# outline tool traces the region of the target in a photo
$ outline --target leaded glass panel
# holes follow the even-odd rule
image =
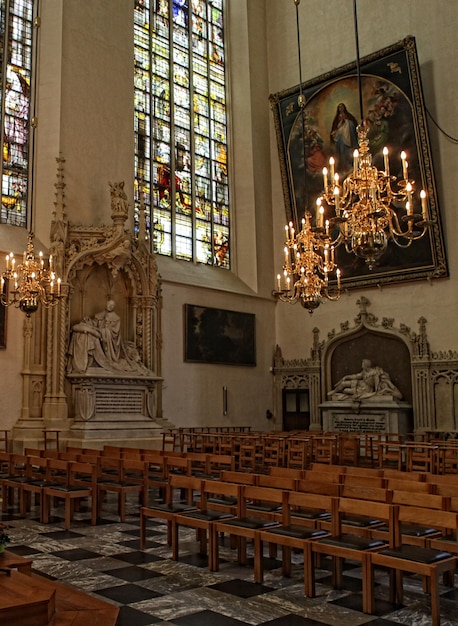
[[[30,149],[30,115],[32,92],[33,0],[0,0],[0,66],[1,90],[2,178],[0,222],[23,227],[27,226],[27,201],[29,190],[29,182],[28,177]]]
[[[229,194],[227,174],[227,123],[225,86],[223,0],[135,0],[134,32],[135,42],[135,114],[136,220],[141,196],[153,232],[151,240],[155,252],[181,259],[229,268]]]

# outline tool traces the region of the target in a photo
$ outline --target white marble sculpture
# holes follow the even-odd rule
[[[73,326],[68,352],[67,373],[84,373],[93,368],[101,368],[110,372],[128,372],[139,375],[145,375],[150,373],[141,361],[140,356],[133,342],[123,342],[120,331],[121,325],[121,319],[114,310],[115,304],[114,300],[109,300],[104,311],[96,314],[93,318],[87,317]]]
[[[362,371],[357,373],[346,375],[338,381],[333,390],[328,393],[329,400],[358,400],[375,399],[379,398],[397,400],[402,399],[402,395],[398,388],[393,384],[388,373],[383,368],[376,366],[372,366],[371,360],[365,359],[362,362]]]

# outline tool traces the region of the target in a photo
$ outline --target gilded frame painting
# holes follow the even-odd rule
[[[447,277],[448,270],[427,125],[415,39],[410,37],[361,59],[361,98],[364,117],[369,125],[370,146],[374,165],[383,170],[383,146],[390,149],[390,168],[393,175],[402,176],[401,150],[406,150],[409,167],[409,177],[415,181],[415,191],[427,190],[429,216],[434,222],[425,236],[407,248],[399,248],[390,240],[387,251],[371,271],[363,260],[348,252],[341,245],[336,251],[336,259],[342,274],[343,287],[349,289],[397,282]],[[330,155],[338,159],[334,128],[338,109],[344,105],[346,111],[356,122],[360,122],[360,104],[355,61],[304,83],[302,87],[306,102],[303,116],[298,105],[299,85],[269,97],[275,124],[287,221],[291,220],[293,215],[303,216],[306,207],[314,215],[316,199],[323,191],[323,167],[328,165]],[[344,177],[346,165],[341,158],[342,177]]]
[[[255,321],[255,314],[200,306],[196,305],[184,304],[185,350],[184,359],[188,362],[251,366],[256,366]]]

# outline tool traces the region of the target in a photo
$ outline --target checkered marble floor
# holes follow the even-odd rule
[[[16,508],[10,508],[1,519],[10,525],[10,551],[33,559],[33,568],[36,573],[72,586],[120,606],[117,626],[173,625],[178,626],[237,626],[249,624],[255,626],[358,626],[364,624],[379,626],[406,624],[413,626],[426,626],[430,624],[429,598],[422,593],[420,580],[406,577],[404,605],[397,608],[388,602],[387,577],[382,573],[377,578],[376,616],[362,614],[361,569],[348,564],[344,576],[344,591],[335,591],[330,587],[330,570],[319,570],[317,577],[317,598],[304,598],[301,555],[293,555],[293,573],[290,579],[282,578],[280,561],[265,557],[265,576],[263,585],[253,583],[253,567],[239,567],[235,561],[235,553],[225,544],[220,551],[221,561],[219,573],[209,572],[206,559],[198,555],[194,530],[180,529],[180,562],[171,561],[171,549],[166,545],[165,524],[148,521],[148,545],[145,551],[139,550],[139,525],[138,504],[133,497],[128,503],[128,515],[125,523],[119,523],[114,500],[109,499],[103,508],[103,517],[95,527],[90,526],[87,512],[83,508],[76,515],[70,531],[64,530],[59,508],[48,524],[43,526],[37,517],[37,509],[32,509],[26,519],[21,519]],[[441,626],[458,626],[458,577],[456,577],[457,589],[441,587]]]

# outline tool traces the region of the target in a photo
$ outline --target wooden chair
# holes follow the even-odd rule
[[[310,438],[289,438],[286,442],[285,463],[287,467],[302,470],[307,470],[310,466],[312,455],[312,447]]]
[[[256,485],[258,478],[258,474],[251,473],[247,472],[235,471],[223,470],[221,473],[220,480],[223,482],[228,482],[238,484]]]
[[[80,454],[76,452],[68,451],[64,451],[66,452],[60,452],[58,458],[61,460],[76,462],[78,463]]]
[[[377,443],[377,454],[379,466],[381,468],[394,468],[401,471],[404,467],[405,444],[404,446],[402,435],[394,434],[385,434],[380,436],[380,439]]]
[[[343,485],[339,483],[329,482],[322,482],[317,479],[313,480],[306,478],[308,479],[301,479],[296,482],[296,490],[302,492],[320,495],[325,495],[335,497],[340,497],[343,487]]]
[[[360,476],[364,476],[383,477],[384,475],[384,470],[380,468],[371,467],[363,466],[347,466],[345,469],[345,474],[352,475]]]
[[[315,468],[316,469],[305,470],[303,474],[303,479],[307,480],[323,482],[328,482],[338,484],[343,482],[343,474],[338,467],[333,466],[329,466],[330,471],[321,472]],[[328,469],[328,466],[322,466]]]
[[[423,442],[411,442],[407,441],[405,445],[406,455],[406,471],[434,472],[436,467],[436,452],[439,447],[431,443]]]
[[[27,480],[22,482],[20,492],[19,490],[20,513],[21,517],[25,517],[27,512],[31,505],[32,493],[35,497],[35,501],[39,503],[40,515],[40,521],[43,522],[43,494],[45,486],[50,483],[48,469],[49,459],[44,457],[39,457],[27,456],[27,467],[26,472],[27,476]]]
[[[438,580],[441,575],[447,574],[451,577],[456,568],[457,558],[447,551],[409,545],[400,542],[402,536],[399,524],[415,524],[430,527],[436,525],[451,532],[456,533],[458,528],[458,515],[454,512],[434,510],[411,506],[400,506],[394,546],[369,555],[365,580],[368,588],[366,596],[366,612],[374,613],[374,596],[373,592],[374,578],[374,568],[379,567],[388,568],[395,571],[396,577],[390,577],[390,602],[402,603],[403,597],[403,573],[405,572],[422,576],[426,582],[423,590],[431,595],[431,614],[432,626],[440,626],[440,610]]]
[[[376,470],[378,463],[378,456],[377,441],[380,439],[377,433],[368,432],[359,434],[360,442],[360,466],[367,469]],[[349,466],[352,470],[355,466]]]
[[[263,579],[263,542],[282,546],[282,571],[284,576],[291,577],[291,550],[296,549],[304,552],[304,567],[305,569],[306,549],[305,542],[315,540],[328,535],[327,531],[321,530],[314,525],[305,527],[301,522],[302,518],[301,511],[317,510],[317,517],[330,517],[337,515],[338,499],[333,497],[289,491],[283,493],[282,514],[281,525],[255,531],[254,536],[254,568],[255,582],[262,583]]]
[[[138,448],[124,447],[121,450],[121,456],[123,459],[127,459],[142,460],[143,453],[141,449]]]
[[[315,435],[312,439],[312,461],[313,463],[333,465],[337,463],[338,447],[338,438],[332,435],[328,436],[323,436]]]
[[[3,451],[0,450],[0,482],[3,477],[7,477],[9,473],[10,461],[11,454],[9,452]]]
[[[347,473],[343,475],[343,486],[353,486],[370,487],[385,488],[387,485],[387,480],[382,477],[378,476],[371,476],[356,474]]]
[[[406,480],[416,482],[425,482],[426,478],[426,474],[421,472],[409,472],[401,470],[394,468],[382,468],[383,476],[388,479],[395,479]]]
[[[192,472],[192,461],[188,454],[190,453],[182,454],[180,453],[176,456],[172,453],[167,452],[166,455],[153,461],[151,455],[143,455],[148,464],[147,481],[147,498],[144,504],[147,505],[149,501],[149,496],[151,488],[158,489],[160,501],[165,502],[165,490],[171,476],[175,474],[186,476],[190,476]]]
[[[62,454],[58,451],[60,450],[47,448],[42,451],[41,456],[48,459],[56,459],[60,458],[60,454]]]
[[[30,456],[37,457],[44,456],[44,450],[39,448],[25,447],[24,450],[23,454],[26,456]]]
[[[122,454],[122,447],[118,446],[106,445],[103,446],[102,455],[104,456],[112,458],[121,458]]]
[[[203,487],[203,483],[202,479],[194,476],[184,476],[176,474],[171,476],[166,488],[166,495],[164,503],[156,503],[146,507],[142,507],[140,511],[140,549],[144,551],[146,544],[146,521],[151,518],[161,520],[167,523],[167,544],[172,546],[172,519],[175,514],[197,509],[195,498],[200,496]],[[185,497],[183,501],[183,494]]]
[[[221,534],[227,534],[236,541],[237,551],[237,562],[241,565],[247,565],[246,550],[247,539],[254,541],[255,532],[275,525],[279,525],[278,514],[282,509],[284,498],[284,492],[280,489],[244,485],[242,489],[240,499],[240,506],[236,517],[216,522],[214,527],[216,535]],[[218,542],[215,540],[213,560],[215,571],[219,570],[219,555]]]
[[[255,436],[249,436],[240,441],[238,455],[238,464],[237,468],[241,471],[246,471],[255,472],[262,467],[263,449],[262,442]]]
[[[262,470],[267,472],[270,467],[276,467],[284,465],[284,448],[285,442],[283,437],[277,436],[269,436],[264,438],[262,465]]]
[[[389,528],[389,542],[362,536],[358,532],[348,533],[343,533],[343,519],[351,517],[361,517],[368,514],[368,501],[343,497],[338,500],[338,512],[333,518],[332,535],[306,544],[307,553],[304,561],[306,570],[304,574],[305,586],[305,594],[310,597],[315,597],[315,555],[326,555],[332,558],[332,581],[334,589],[341,589],[343,581],[342,572],[342,566],[345,559],[360,562],[363,570],[363,611],[367,613],[372,607],[369,597],[367,578],[369,566],[367,554],[395,544],[395,527],[397,507],[385,502],[370,502],[370,509],[371,515],[385,522]]]
[[[167,450],[178,450],[182,449],[182,433],[179,431],[181,430],[173,429],[162,432],[162,450],[166,451]]]
[[[309,469],[312,471],[317,471],[323,474],[341,475],[347,472],[347,467],[337,464],[327,465],[323,465],[315,462],[311,464]]]
[[[85,455],[89,457],[94,457],[94,459],[103,455],[103,451],[98,449],[92,448],[82,448],[81,450],[80,448],[80,453]]]
[[[189,453],[187,458],[191,458],[191,473],[195,475],[200,476],[203,478],[220,480],[222,471],[235,471],[235,460],[234,456],[223,454],[205,454],[202,462],[204,465],[199,468],[193,460],[192,453]]]
[[[425,481],[434,485],[435,486],[443,485],[444,486],[455,486],[458,490],[458,482],[456,474],[440,474],[442,475],[430,473],[425,475]]]
[[[2,508],[3,512],[7,511],[8,506],[13,506],[15,493],[17,492],[19,502],[20,498],[20,494],[22,489],[22,485],[28,481],[28,458],[26,455],[18,454],[11,454],[9,457],[9,465],[7,475],[1,478],[2,501]]]
[[[75,446],[71,446],[67,445],[65,448],[65,452],[70,452],[70,453],[74,452],[78,454],[79,454],[83,453],[83,449],[81,447]]]
[[[4,452],[8,452],[9,450],[9,443],[10,431],[6,430],[0,430],[0,450]]]
[[[286,491],[291,491],[296,489],[297,480],[291,477],[283,476],[279,476],[259,474],[256,482],[257,486],[264,487],[279,489]]]
[[[234,452],[235,444],[235,438],[233,434],[224,433],[220,433],[217,438],[216,453],[219,454],[231,456],[234,460],[235,464],[235,456]]]
[[[235,516],[240,505],[242,486],[237,484],[220,481],[203,481],[199,506],[197,510],[174,514],[172,518],[172,557],[174,561],[179,561],[179,530],[180,526],[190,527],[196,529],[200,545],[200,555],[208,555],[208,566],[210,571],[214,571],[217,566],[215,559],[215,550],[216,538],[215,525],[222,520],[227,520]]]
[[[44,429],[43,434],[44,450],[48,449],[54,445],[56,450],[59,450],[59,444],[60,430]]]
[[[419,507],[433,511],[449,510],[450,506],[450,499],[439,495],[412,491],[392,491],[392,503],[404,507],[410,506],[414,508]],[[429,539],[440,536],[441,532],[434,524],[426,528],[423,524],[412,523],[408,524],[402,521],[399,528],[402,543],[420,547],[425,547]],[[371,530],[371,536],[375,538],[386,539],[387,528],[382,526]]]
[[[62,460],[49,460],[48,470],[52,473],[53,467],[57,470],[66,468],[66,479],[59,483],[50,486],[44,485],[42,498],[43,502],[43,523],[48,523],[49,515],[54,500],[64,500],[64,524],[66,529],[69,529],[74,516],[75,508],[75,504],[84,498],[89,498],[91,502],[91,525],[96,525],[97,517],[97,467],[91,463],[70,462]]]
[[[279,467],[273,466],[269,468],[269,475],[274,476],[293,478],[298,480],[303,478],[304,474],[302,469],[291,467]]]
[[[396,491],[401,491],[415,493],[426,493],[424,494],[432,493],[433,487],[431,483],[410,480],[406,479],[394,478],[385,478],[386,482],[387,488]]]
[[[436,458],[435,463],[435,471],[439,474],[458,474],[458,443],[455,439],[449,441],[438,444],[435,454]]]
[[[147,503],[148,484],[147,463],[144,461],[138,461],[129,459],[115,458],[110,458],[102,456],[98,460],[97,498],[98,516],[100,515],[101,504],[104,494],[110,492],[117,494],[118,498],[118,512],[121,522],[125,522],[126,504],[126,498],[127,494],[134,493],[138,494],[143,505]]]
[[[372,510],[372,504],[377,502],[388,504],[393,503],[393,492],[383,487],[377,487],[358,485],[343,485],[341,496],[344,498],[366,501],[366,510],[363,514],[353,515],[346,514],[341,517],[342,532],[357,534],[369,538],[376,538],[385,541],[389,541],[389,527]],[[377,528],[383,528],[385,533],[381,537],[376,534]]]
[[[361,455],[361,447],[359,435],[348,433],[341,433],[338,442],[337,447],[338,463],[344,466],[359,466]]]

